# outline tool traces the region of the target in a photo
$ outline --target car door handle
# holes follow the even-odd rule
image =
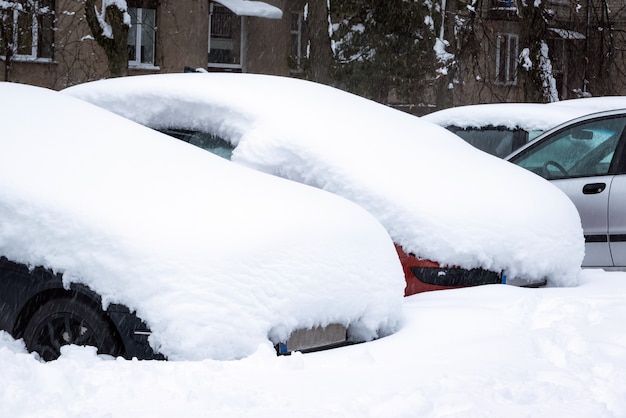
[[[606,183],[591,183],[583,186],[583,194],[598,194],[604,191],[606,187]]]

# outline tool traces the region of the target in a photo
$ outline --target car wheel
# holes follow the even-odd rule
[[[102,312],[76,299],[61,298],[50,300],[37,309],[28,322],[24,330],[23,338],[27,347],[30,352],[37,352],[44,361],[56,360],[60,355],[61,346],[70,344],[95,346],[100,354],[123,355],[122,345],[109,323]]]

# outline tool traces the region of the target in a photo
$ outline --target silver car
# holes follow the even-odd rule
[[[626,109],[591,114],[568,122],[544,134],[506,158],[511,162],[532,171],[549,180],[567,194],[575,204],[580,214],[585,236],[585,255],[582,267],[600,267],[613,270],[626,270]]]

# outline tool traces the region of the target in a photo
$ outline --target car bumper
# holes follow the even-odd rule
[[[522,287],[540,287],[546,285],[547,279],[529,280],[519,278],[509,279],[502,273],[479,268],[471,269],[465,269],[457,267],[443,266],[436,262],[418,258],[412,254],[406,253],[400,246],[395,245],[404,271],[406,283],[405,296],[428,291],[449,289],[490,284],[507,284]]]

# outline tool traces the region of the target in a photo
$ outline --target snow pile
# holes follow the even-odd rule
[[[626,273],[584,270],[578,287],[529,289],[498,285],[423,293],[404,299],[406,325],[392,336],[367,343],[311,354],[277,357],[265,346],[241,361],[222,362],[210,360],[175,362],[110,360],[89,348],[65,347],[59,360],[42,364],[4,333],[0,332],[0,411],[1,417],[122,417],[141,416],[298,417],[533,417],[606,418],[626,416],[626,307]]]
[[[32,266],[41,265],[63,273],[65,282],[83,282],[102,296],[104,304],[121,303],[133,310],[152,328],[151,345],[171,359],[232,359],[247,356],[264,344],[269,345],[268,336],[284,340],[292,330],[339,322],[351,327],[354,338],[367,340],[396,331],[400,320],[404,281],[393,243],[380,223],[359,206],[329,193],[244,168],[67,95],[23,85],[0,83],[0,97],[4,97],[0,118],[4,127],[0,140],[0,255]]]
[[[540,279],[546,276],[552,285],[575,285],[584,252],[583,234],[578,213],[570,200],[554,186],[528,171],[477,150],[446,130],[415,117],[330,87],[294,79],[248,74],[168,74],[105,80],[72,87],[64,92],[97,104],[138,122],[156,128],[175,127],[202,130],[217,134],[237,146],[231,159],[243,165],[330,191],[354,201],[375,215],[396,242],[408,252],[442,263],[468,268],[481,267],[496,271],[506,271],[509,277]]]

